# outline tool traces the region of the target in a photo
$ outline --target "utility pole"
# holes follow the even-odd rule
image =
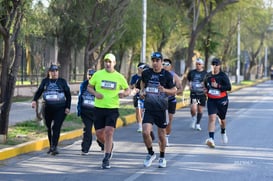
[[[238,29],[237,44],[237,62],[236,77],[236,83],[239,84],[240,82],[240,50],[241,52],[240,47],[240,19],[239,17]]]
[[[267,73],[268,69],[267,66],[268,60],[268,56],[267,47],[265,47],[265,65],[264,69],[265,67],[264,73],[265,71],[264,76],[267,77]]]
[[[143,28],[142,43],[141,61],[141,62],[145,63],[146,61],[146,29],[147,13],[147,0],[143,0],[142,4],[143,8],[142,24]]]

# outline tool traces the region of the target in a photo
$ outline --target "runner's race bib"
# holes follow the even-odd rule
[[[46,88],[46,89],[43,94],[43,99],[45,100],[46,104],[58,104],[65,103],[65,101],[66,101],[64,92],[60,89],[56,83],[49,83],[49,84]]]
[[[107,80],[102,80],[101,84],[101,88],[115,90],[116,88],[116,82],[106,81]]]
[[[214,96],[220,96],[220,91],[216,89],[210,89],[208,93]]]
[[[94,99],[95,101],[95,97],[87,91],[85,91],[84,93],[83,91],[82,97],[83,101],[82,102],[82,106],[88,108],[94,108],[95,103]]]

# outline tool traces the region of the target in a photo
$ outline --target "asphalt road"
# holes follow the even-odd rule
[[[217,180],[226,181],[242,181],[273,180],[273,139],[272,135],[273,99],[273,82],[269,81],[261,84],[254,87],[246,88],[230,94],[230,104],[227,116],[227,132],[229,139],[229,144],[223,145],[220,140],[219,124],[217,124],[217,129],[215,137],[216,145],[215,149],[208,148],[204,143],[207,136],[207,112],[205,108],[204,112],[204,116],[201,123],[202,131],[197,131],[189,129],[190,121],[190,117],[189,108],[180,109],[176,112],[173,124],[173,130],[170,139],[171,146],[166,149],[167,168],[157,168],[157,159],[150,168],[143,168],[143,160],[147,154],[140,134],[136,132],[137,125],[130,125],[116,130],[114,137],[114,155],[111,161],[111,169],[104,170],[100,168],[103,156],[94,140],[89,156],[80,156],[80,139],[75,140],[63,143],[60,148],[60,154],[54,157],[46,154],[46,150],[23,155],[1,162],[0,169],[0,180],[11,181],[49,181],[71,181],[84,180],[139,181],[151,180],[170,181],[183,180],[192,181],[196,180],[209,181]],[[154,143],[154,150],[159,156],[157,138]]]

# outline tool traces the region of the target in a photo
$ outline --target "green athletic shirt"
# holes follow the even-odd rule
[[[103,69],[96,72],[89,81],[90,84],[95,88],[96,92],[100,93],[104,96],[102,97],[104,98],[100,99],[95,98],[95,107],[104,108],[119,108],[119,103],[120,105],[118,94],[120,90],[123,90],[129,88],[128,84],[124,76],[118,72],[116,71],[115,71],[111,73],[108,72],[104,69]]]

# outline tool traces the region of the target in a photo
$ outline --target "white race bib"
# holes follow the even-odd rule
[[[215,96],[220,96],[220,91],[216,89],[210,89],[208,93]]]
[[[47,100],[59,100],[58,97],[58,95],[54,94],[50,95],[46,95],[45,98]]]
[[[151,93],[155,94],[159,93],[159,91],[157,87],[146,87],[146,91],[147,93]]]
[[[94,102],[93,100],[83,100],[83,105],[88,105],[93,107],[95,103]]]
[[[101,83],[101,87],[107,89],[116,89],[116,83],[114,82],[107,81],[103,80]]]

